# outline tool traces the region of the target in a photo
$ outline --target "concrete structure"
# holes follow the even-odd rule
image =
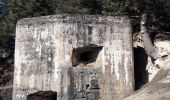
[[[39,91],[57,91],[57,100],[120,100],[124,97],[132,93],[134,85],[133,66],[132,44],[131,37],[132,39],[130,20],[124,17],[98,16],[94,16],[86,15],[88,16],[74,15],[55,15],[53,16],[48,16],[33,18],[28,18],[18,21],[16,31],[15,65],[14,77],[13,94],[13,100],[26,100],[27,96],[31,94],[35,93]]]

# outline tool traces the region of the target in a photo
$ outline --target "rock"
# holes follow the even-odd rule
[[[162,56],[161,57],[160,59],[156,59],[155,61],[152,61],[150,57],[148,60],[148,62],[147,69],[149,73],[149,81],[151,81],[161,68],[164,67],[169,63],[170,63],[170,41],[166,40],[158,40],[154,42],[155,45],[158,51],[158,54]]]
[[[132,95],[124,99],[125,100],[169,100],[170,98],[170,64],[167,64],[165,67],[161,68],[157,74],[155,76],[152,81],[147,84],[142,88]]]
[[[140,89],[133,94],[126,98],[123,99],[126,100],[170,100],[170,41],[166,39],[170,37],[164,37],[163,39],[161,35],[161,39],[159,38],[157,38],[154,42],[155,45],[158,51],[158,54],[163,58],[157,59],[154,62],[149,56],[148,58],[146,70],[147,70],[149,74],[148,73],[149,82],[146,84]]]

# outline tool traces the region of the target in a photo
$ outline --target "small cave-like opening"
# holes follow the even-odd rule
[[[85,47],[81,47],[74,49],[76,48],[73,49],[72,56],[72,66],[74,67],[80,64],[82,64],[86,65],[90,63],[92,63],[96,61],[99,53],[102,49],[104,47],[100,46],[83,46]]]
[[[146,69],[146,68],[148,61],[148,56],[144,49],[145,48],[139,47],[135,48],[133,48],[134,52],[134,68],[135,82],[135,90],[138,90],[139,89],[148,82],[148,76],[149,78],[148,71]]]
[[[27,100],[57,100],[57,92],[51,91],[38,91],[38,92],[31,94],[30,93],[27,97]]]

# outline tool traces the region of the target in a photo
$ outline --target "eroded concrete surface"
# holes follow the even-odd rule
[[[39,91],[49,91],[49,90],[57,92],[57,100],[120,100],[124,97],[132,93],[134,85],[133,70],[133,63],[131,33],[131,27],[129,19],[124,17],[96,16],[65,15],[56,15],[52,16],[46,16],[37,18],[23,19],[18,21],[16,31],[15,61],[14,79],[13,92],[13,100],[26,100],[27,95],[35,93]],[[88,49],[81,52],[75,53],[75,57],[72,51],[81,48]],[[101,47],[97,54],[93,54],[94,47]],[[94,59],[86,55],[94,55]],[[90,49],[85,48],[89,47]],[[81,57],[82,55],[86,56]]]

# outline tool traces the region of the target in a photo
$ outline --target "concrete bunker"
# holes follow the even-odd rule
[[[57,100],[121,100],[126,96],[130,95],[134,89],[134,73],[132,50],[132,38],[130,20],[125,17],[99,16],[85,15],[67,15],[58,15],[46,16],[31,18],[26,18],[18,21],[16,31],[15,59],[14,79],[13,88],[13,100],[26,100],[28,94],[32,94],[39,91],[46,91],[51,90],[57,92]]]
[[[102,50],[103,46],[84,46],[82,47],[77,48],[75,49],[74,47],[72,54],[72,63],[73,67],[78,66],[76,65],[82,64],[86,65],[92,63],[94,63],[96,60],[100,51]]]

